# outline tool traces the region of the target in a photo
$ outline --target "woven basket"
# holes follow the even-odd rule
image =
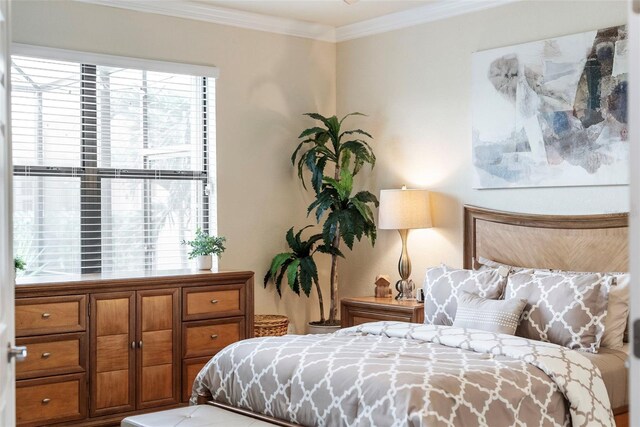
[[[287,317],[282,315],[256,315],[254,319],[254,333],[255,337],[276,336],[282,336],[286,334],[288,330],[288,325],[289,321]]]

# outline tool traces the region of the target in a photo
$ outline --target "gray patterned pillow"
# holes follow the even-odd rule
[[[629,295],[630,277],[629,273],[615,272],[604,272],[604,274],[613,276],[609,294],[607,309],[607,315],[604,321],[605,329],[601,341],[601,347],[619,349],[623,347],[624,341],[624,336],[628,327],[629,299]],[[560,273],[583,274],[593,274],[593,272],[580,272],[570,271],[554,270],[552,271]]]
[[[504,298],[522,298],[528,301],[523,313],[520,325],[516,331],[516,335],[531,339],[553,343],[573,349],[597,353],[605,329],[604,322],[607,312],[608,296],[613,277],[599,273],[587,274],[548,273],[526,271],[510,274]]]
[[[502,300],[493,300],[480,297],[470,293],[464,292],[458,299],[458,305],[453,326],[457,327],[482,330],[496,333],[500,333],[514,335],[518,326],[521,314],[527,303],[526,300],[517,298]]]
[[[489,299],[498,299],[502,296],[508,279],[494,269],[479,271],[455,269],[442,265],[427,270],[423,288],[425,297],[424,307],[426,324],[443,325],[452,326],[455,316],[459,297],[465,291]]]

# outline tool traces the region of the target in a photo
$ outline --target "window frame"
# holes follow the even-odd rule
[[[202,228],[208,233],[210,229],[211,209],[210,199],[212,191],[209,161],[210,157],[209,105],[208,80],[218,76],[217,68],[185,64],[155,61],[55,49],[36,46],[13,44],[11,52],[15,55],[79,63],[81,70],[81,93],[80,106],[81,139],[80,150],[81,166],[35,166],[13,165],[13,176],[80,178],[80,274],[102,273],[102,202],[101,187],[102,179],[126,178],[144,180],[144,219],[151,218],[150,199],[151,188],[149,184],[151,180],[182,180],[202,182]],[[196,170],[151,169],[100,167],[98,161],[98,146],[97,75],[99,66],[105,66],[192,75],[198,78],[201,92],[202,126],[202,169]],[[153,256],[148,240],[150,235],[148,231],[150,221],[145,220],[145,255],[144,270],[152,270],[151,260]],[[148,120],[148,108],[145,95],[143,96],[142,107],[142,121]],[[44,151],[44,140],[40,134],[36,141],[36,152]],[[143,145],[148,142],[147,127],[143,125]]]

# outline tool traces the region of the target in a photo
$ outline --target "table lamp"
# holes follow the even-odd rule
[[[407,250],[407,240],[410,229],[432,228],[429,193],[427,190],[419,190],[407,189],[405,185],[401,189],[381,190],[380,197],[378,229],[398,230],[402,240],[402,250],[398,265],[400,279],[395,285],[398,292],[396,299],[415,299],[414,289],[415,285],[410,278],[411,270],[411,262]]]

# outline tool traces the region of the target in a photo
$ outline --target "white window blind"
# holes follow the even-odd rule
[[[29,56],[12,56],[12,119],[14,179],[14,253],[27,261],[27,275],[83,274],[91,273],[176,269],[188,267],[187,248],[180,243],[192,237],[198,226],[215,234],[214,161],[215,110],[214,97],[215,80],[207,77],[139,69],[120,66],[125,59],[121,58],[116,66]]]

